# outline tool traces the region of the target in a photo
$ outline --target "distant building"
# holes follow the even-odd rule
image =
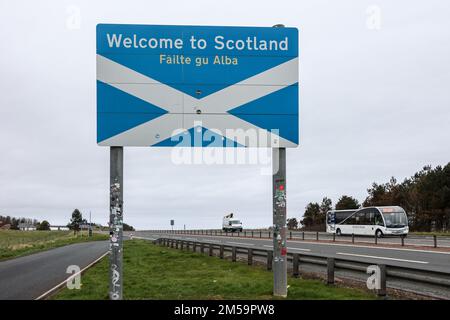
[[[68,231],[69,229],[69,227],[65,226],[50,226],[50,230],[53,231]]]
[[[32,224],[26,223],[19,223],[18,226],[19,230],[24,231],[32,231],[36,230],[36,226]]]

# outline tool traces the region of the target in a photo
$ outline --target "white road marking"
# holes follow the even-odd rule
[[[254,246],[254,244],[248,243],[234,242],[226,242],[228,243],[242,245],[249,245]]]
[[[287,247],[288,250],[297,250],[304,251],[308,251],[308,252],[312,250],[309,249],[299,248]]]
[[[156,238],[142,237],[137,236],[133,236],[133,238],[137,239],[150,240],[156,240]]]
[[[304,243],[308,243],[316,245],[340,246],[356,248],[363,248],[378,249],[389,250],[404,251],[419,252],[428,253],[443,254],[450,255],[450,252],[436,251],[430,250],[412,249],[400,248],[384,247],[378,244],[378,246],[371,246],[357,245],[333,243],[322,243],[318,242],[302,241],[298,241],[288,240],[291,242]]]
[[[86,270],[98,262],[102,259],[107,255],[109,254],[109,251],[107,251],[97,259],[88,265],[78,272],[69,276],[67,279],[62,282],[51,289],[47,291],[35,299],[36,300],[40,300],[44,298],[50,294],[52,292],[60,288],[70,280],[81,274]]]
[[[410,249],[398,247],[399,248],[386,247],[382,245],[384,244],[379,242],[377,246],[369,246],[353,244],[335,243],[326,243],[314,241],[308,241],[308,239],[304,241],[300,240],[288,240],[289,242],[302,243],[307,243],[317,245],[340,246],[358,248],[380,249],[387,250],[405,251],[416,252],[450,255],[450,252],[438,251],[431,250],[415,249]],[[271,239],[254,237],[255,238],[248,238],[260,241],[272,241]],[[449,248],[446,245],[445,248]],[[241,237],[245,240],[246,238]],[[223,237],[226,238],[228,237]]]
[[[346,253],[337,252],[336,254],[341,255],[351,256],[369,258],[380,259],[387,260],[391,260],[403,262],[417,263],[420,264],[427,264],[430,262],[412,260],[400,259],[396,258],[384,257],[377,256],[363,255],[358,254]]]
[[[309,249],[299,248],[287,247],[288,250],[297,250],[304,251],[308,251],[308,252],[312,250]],[[264,245],[264,247],[274,248],[273,247],[273,245]]]
[[[217,240],[203,239],[201,240],[211,242],[217,243],[221,243],[221,241]]]

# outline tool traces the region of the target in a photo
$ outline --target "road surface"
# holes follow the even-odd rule
[[[427,271],[437,271],[450,273],[450,252],[441,252],[426,250],[405,248],[379,247],[359,245],[353,245],[349,243],[340,244],[336,243],[307,242],[299,240],[287,240],[287,246],[288,252],[297,253],[310,253],[318,256],[339,258],[376,264],[386,264],[404,267],[412,267]],[[272,248],[272,239],[216,236],[159,233],[146,231],[134,232],[135,237],[140,237],[150,239],[155,239],[163,237],[187,240],[195,240],[209,243],[231,245],[256,248],[268,249]],[[427,295],[450,299],[450,290],[443,289],[432,285],[415,283],[406,281],[393,280],[387,282],[390,287]],[[337,271],[335,276],[361,281],[367,280],[364,274],[347,271]],[[299,267],[301,271],[313,272],[326,273],[325,268],[315,265],[304,264]]]
[[[0,262],[0,300],[8,300],[12,299],[21,300],[26,300],[35,299],[41,295],[67,279],[71,275],[66,272],[68,266],[73,265],[77,265],[82,269],[97,259],[108,251],[109,247],[108,241],[94,241],[74,244],[53,249],[26,256]]]
[[[413,266],[425,270],[441,271],[450,273],[450,252],[438,252],[419,249],[403,248],[381,247],[358,245],[353,245],[350,243],[337,243],[309,242],[298,240],[287,240],[287,248],[289,252],[306,252],[329,257],[342,258],[351,257],[357,261],[380,263],[387,263],[404,267],[408,267]],[[143,231],[133,233],[137,236],[157,238],[160,237],[173,237],[178,239],[195,240],[220,244],[243,246],[248,246],[265,249],[272,248],[272,239],[257,238],[231,237],[219,236],[167,234],[161,234]]]
[[[402,239],[398,236],[389,236],[382,238],[375,239],[375,236],[355,236],[354,239],[355,243],[370,244],[374,244],[375,240],[377,240],[378,244],[395,245],[402,245]],[[434,240],[433,236],[422,236],[410,234],[405,238],[403,240],[405,246],[411,246],[434,247]],[[289,237],[300,240],[304,237],[305,240],[316,240],[317,233],[308,231],[304,232],[298,231],[289,231],[287,235]],[[255,237],[270,238],[272,234],[265,230],[245,230],[238,235],[244,235],[250,237]],[[437,247],[450,249],[450,237],[446,236],[437,236]],[[318,232],[319,240],[332,241],[333,239],[333,235],[325,232]],[[351,235],[335,236],[335,241],[352,243],[352,239]],[[205,235],[211,233],[219,235],[225,235],[225,233],[220,230],[203,230]],[[202,230],[188,230],[186,234],[201,234]],[[175,234],[183,234],[183,230],[176,230]],[[236,236],[239,234],[235,232],[232,236]],[[168,234],[166,231],[159,234]],[[151,232],[160,233],[157,231],[153,231]],[[227,234],[231,236],[231,232]]]

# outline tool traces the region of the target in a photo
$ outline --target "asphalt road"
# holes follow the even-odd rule
[[[77,265],[82,269],[108,251],[108,241],[95,241],[84,243],[74,244],[27,256],[0,262],[0,300],[9,299],[35,299],[47,291],[66,280],[69,275],[66,271],[68,266]],[[371,247],[369,246],[335,243],[306,242],[299,240],[288,240],[288,252],[309,253],[320,256],[326,256],[338,258],[343,258],[372,263],[386,263],[406,267],[412,267],[427,270],[450,272],[450,252],[439,252],[406,248]],[[132,232],[135,237],[142,237],[148,239],[156,239],[162,236],[180,239],[193,240],[221,244],[267,249],[272,247],[272,240],[268,239],[216,236],[194,235],[174,235],[145,231]],[[418,286],[414,283],[408,284],[403,281],[396,283],[391,283],[399,288],[419,292],[424,292],[450,298],[450,293],[432,287]],[[344,271],[337,274],[344,277],[364,280],[362,275]],[[313,266],[303,265],[304,271],[325,272],[320,266]]]
[[[73,265],[77,265],[82,269],[94,261],[109,250],[108,241],[94,241],[69,245],[30,255],[0,262],[0,300],[26,300],[35,299],[44,293],[67,279],[71,275],[66,272],[68,266]]]
[[[288,240],[288,252],[299,253],[306,253],[318,256],[325,256],[376,264],[381,263],[398,266],[415,268],[426,271],[439,271],[450,272],[450,252],[441,252],[403,248],[381,247],[382,245],[377,247],[360,245],[353,245],[349,243],[342,244],[334,243],[307,242],[299,240]],[[134,232],[135,237],[140,237],[151,240],[161,237],[170,237],[178,239],[195,240],[217,244],[233,245],[247,247],[268,249],[272,248],[272,240],[270,239],[228,237],[222,236],[188,235],[159,234],[154,232],[141,231],[139,232]],[[423,295],[444,299],[450,299],[450,289],[430,284],[419,283],[405,279],[392,279],[388,281],[388,287],[398,289],[416,294]],[[337,269],[336,274],[337,278],[353,280],[364,283],[368,278],[364,273]],[[307,263],[300,263],[300,272],[319,273],[326,275],[326,267]]]
[[[413,246],[434,247],[434,240],[432,236],[421,236],[410,234],[404,240],[404,244],[407,246]],[[288,234],[289,238],[291,236],[295,239],[301,240],[304,236],[305,240],[316,240],[317,235],[316,232],[311,232],[307,231],[303,233],[299,231],[290,231]],[[388,236],[386,237],[377,239],[378,244],[397,245],[401,245],[402,239],[398,236]],[[262,231],[258,230],[245,230],[239,234],[244,235],[257,237],[261,236],[264,238],[269,238],[269,231],[265,230]],[[355,236],[353,241],[360,243],[374,244],[375,240],[375,236]],[[446,248],[450,248],[450,237],[438,236],[437,239],[437,247]],[[330,241],[334,238],[332,234],[324,232],[319,232],[319,240],[326,240]],[[352,243],[352,239],[351,235],[345,235],[341,236],[336,236],[336,241]],[[213,230],[212,233],[216,232],[219,234],[223,231],[219,230]],[[201,230],[196,230],[196,232],[201,232]],[[209,234],[212,230],[207,230]],[[237,232],[232,235],[237,236]]]
[[[398,266],[418,268],[424,270],[429,270],[446,272],[450,273],[450,252],[439,252],[415,249],[365,246],[348,244],[306,242],[299,240],[287,240],[287,246],[288,252],[306,252],[320,256],[352,259],[356,261],[375,263],[387,263]],[[134,236],[157,238],[162,236],[188,240],[196,240],[218,244],[223,244],[241,246],[250,246],[254,248],[261,248],[266,249],[272,247],[272,240],[261,238],[245,238],[218,236],[192,235],[179,235],[161,234],[144,231],[134,232]]]
[[[432,236],[417,236],[412,234],[404,238],[404,244],[407,245],[417,246],[432,247],[434,246],[434,240]],[[377,239],[378,244],[401,245],[401,238],[398,236],[385,236],[387,237]],[[439,236],[441,237],[437,237],[437,247],[450,248],[450,237],[443,237]],[[374,244],[375,240],[375,236],[355,236],[355,242],[368,243]],[[319,232],[319,240],[332,240],[333,235],[325,232]],[[336,240],[350,242],[352,241],[352,237],[349,235],[345,235],[343,236],[336,236]],[[305,232],[305,239],[316,240],[316,233],[312,232]],[[296,232],[292,232],[292,237],[297,238],[302,238],[302,232]]]

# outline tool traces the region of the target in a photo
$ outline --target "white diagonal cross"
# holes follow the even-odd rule
[[[171,137],[175,129],[183,128],[188,129],[200,121],[204,127],[245,146],[245,137],[230,136],[227,129],[258,130],[265,130],[226,112],[232,109],[262,97],[298,82],[298,58],[293,59],[200,99],[195,98],[138,72],[97,54],[97,79],[127,93],[159,107],[169,112],[169,113],[130,129],[100,142],[99,145],[143,145],[150,146]],[[276,140],[286,146],[296,144],[271,132],[267,132],[270,142]],[[196,110],[201,110],[202,114],[196,114]],[[227,117],[227,121],[223,121],[223,117]],[[158,131],[158,135],[153,134]]]

